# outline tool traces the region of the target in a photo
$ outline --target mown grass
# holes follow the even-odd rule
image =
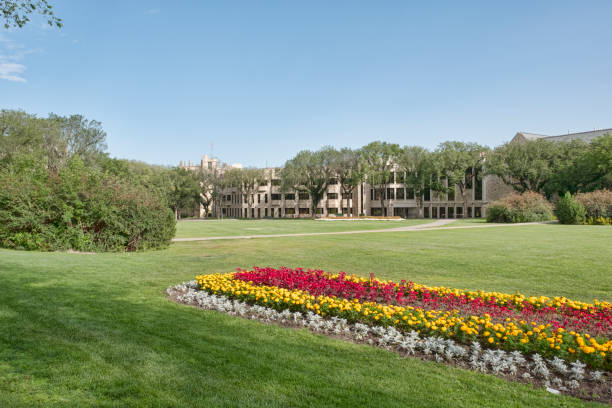
[[[535,226],[407,232],[178,243],[164,251],[129,254],[77,254],[0,251],[0,406],[242,406],[249,407],[364,406],[464,407],[483,406],[581,406],[590,404],[489,376],[447,367],[440,364],[400,358],[392,353],[298,330],[281,328],[171,303],[162,293],[169,285],[193,278],[196,274],[227,271],[255,265],[319,267],[332,272],[341,270],[364,275],[374,272],[380,277],[467,288],[510,291],[519,290],[527,294],[564,295],[584,300],[612,298],[612,279],[610,275],[612,228],[585,226],[539,225]]]
[[[366,230],[388,229],[432,222],[433,220],[418,219],[406,220],[338,220],[286,219],[249,219],[245,220],[231,219],[218,220],[212,219],[208,220],[186,220],[177,222],[177,229],[176,238],[212,237],[219,236],[264,235],[303,233],[332,232]]]

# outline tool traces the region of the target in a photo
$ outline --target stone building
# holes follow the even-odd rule
[[[402,174],[394,172],[390,183],[386,186],[384,207],[382,206],[378,192],[365,182],[358,186],[350,197],[343,196],[340,185],[332,180],[322,201],[316,211],[320,216],[335,215],[355,216],[360,215],[371,216],[384,215],[408,218],[417,218],[421,216],[413,193],[402,184]],[[226,189],[216,206],[219,216],[238,218],[303,218],[312,217],[310,196],[306,193],[281,193],[277,168],[266,168],[266,184],[260,185],[250,201],[235,188]],[[496,176],[489,175],[476,178],[468,190],[467,218],[485,217],[487,205],[515,191]],[[463,203],[458,188],[455,188],[455,195],[451,196],[433,191],[427,192],[423,198],[422,218],[463,218]],[[525,132],[518,132],[510,142],[517,143],[527,140],[542,139],[552,141],[568,141],[579,139],[589,142],[608,133],[612,133],[612,129],[599,130],[554,136],[541,135]],[[229,165],[221,163],[215,158],[208,158],[205,154],[199,164],[194,164],[181,162],[180,166],[191,170],[214,171],[222,172],[231,167],[242,168],[240,164]],[[204,216],[202,208],[199,216]],[[470,171],[476,172],[477,168]]]

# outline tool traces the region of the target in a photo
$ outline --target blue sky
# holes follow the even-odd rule
[[[301,149],[316,149],[324,145],[359,147],[375,139],[433,148],[443,140],[475,141],[492,147],[510,139],[519,130],[548,134],[612,127],[612,1],[413,2],[331,1],[85,1],[49,0],[65,23],[62,29],[48,29],[38,17],[21,30],[0,30],[0,108],[21,109],[38,115],[79,113],[102,122],[107,134],[110,155],[175,166],[181,160],[197,161],[214,146],[214,155],[225,161],[260,166],[281,164]]]

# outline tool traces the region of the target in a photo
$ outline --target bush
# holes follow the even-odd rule
[[[584,224],[586,217],[586,213],[585,209],[580,202],[577,202],[572,195],[567,191],[564,196],[558,201],[556,211],[557,218],[558,218],[560,223],[565,224]]]
[[[575,200],[582,204],[585,209],[588,220],[592,220],[590,224],[608,224],[612,223],[612,191],[605,189],[586,193],[580,193],[575,196]],[[600,223],[596,221],[600,219]]]
[[[553,220],[552,205],[541,195],[537,193],[528,191],[524,193],[515,193],[491,204],[487,209],[487,222],[515,223],[524,222],[535,222]]]
[[[72,249],[82,251],[129,251],[167,247],[175,232],[175,217],[163,199],[141,186],[109,176],[88,167],[77,156],[70,159],[66,166],[56,173],[50,172],[41,164],[29,157],[19,158],[0,171],[0,245],[4,247],[32,250],[61,250]]]

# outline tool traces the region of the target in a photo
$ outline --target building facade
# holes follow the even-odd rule
[[[380,189],[375,189],[366,182],[361,183],[351,194],[344,194],[337,180],[331,180],[324,197],[315,211],[318,216],[399,216],[405,218],[463,218],[463,201],[456,187],[455,194],[444,194],[431,190],[422,197],[422,209],[418,206],[413,192],[402,184],[403,174],[393,171],[390,183],[386,184],[381,201]],[[214,216],[238,218],[305,218],[312,217],[312,202],[308,193],[300,192],[282,192],[280,188],[280,179],[276,168],[265,168],[266,180],[248,197],[236,188],[225,188],[214,206]],[[468,195],[467,217],[485,217],[487,202],[495,200],[508,193],[507,187],[494,176],[475,177],[473,185],[469,186]],[[200,163],[181,162],[179,166],[194,171],[215,171],[221,174],[229,168],[241,168],[239,164],[230,165],[222,163],[217,159],[204,155]],[[205,217],[204,208],[200,206],[199,217]]]
[[[402,184],[403,175],[395,171],[383,192],[384,196],[382,202],[378,191],[366,182],[362,183],[348,196],[343,193],[337,181],[332,180],[316,211],[317,216],[358,216],[399,216],[405,218],[464,218],[463,209],[464,204],[457,186],[454,194],[444,194],[432,190],[425,193],[422,198],[423,206],[419,208],[413,192]],[[283,193],[280,189],[280,181],[277,168],[266,168],[266,183],[261,185],[252,193],[252,197],[247,197],[235,188],[225,189],[215,206],[216,216],[238,218],[303,218],[312,217],[312,203],[308,193],[293,192]],[[465,217],[470,218],[486,217],[487,205],[513,192],[513,188],[507,185],[496,176],[490,175],[476,177],[467,190],[468,202]],[[588,132],[584,132],[555,136],[540,135],[526,132],[518,132],[510,142],[517,143],[527,140],[542,139],[552,141],[569,141],[577,139],[589,142],[608,133],[612,133],[612,128]],[[220,163],[218,159],[204,155],[199,165],[181,162],[179,166],[193,170],[222,172],[229,168],[242,168],[240,164],[231,165]],[[207,216],[200,207],[200,217]],[[476,172],[477,168],[470,171]]]

